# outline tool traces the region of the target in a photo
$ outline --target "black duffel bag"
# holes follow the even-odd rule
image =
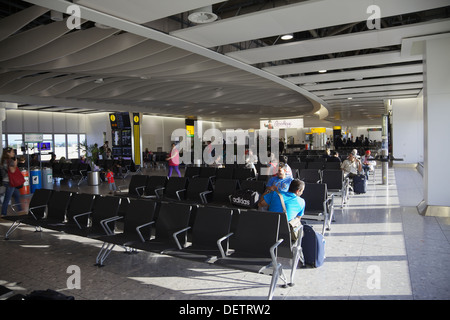
[[[256,207],[259,200],[260,195],[257,191],[246,189],[248,190],[237,190],[234,194],[230,196],[230,200],[231,204],[236,206],[248,208],[254,208]]]

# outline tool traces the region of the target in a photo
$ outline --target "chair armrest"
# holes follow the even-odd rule
[[[272,260],[272,264],[275,268],[277,265],[277,256],[275,252],[277,248],[284,240],[285,239],[279,239],[270,249],[270,253]]]
[[[180,200],[182,200],[180,196],[181,191],[182,192],[184,192],[187,190],[185,189],[182,189],[178,190],[175,192],[177,196],[178,200],[182,201]]]
[[[121,185],[117,187],[120,192],[122,192],[123,187],[129,187],[126,185]]]
[[[15,207],[16,206],[21,205],[21,203],[14,203],[16,204],[11,204],[11,209],[15,212],[16,212]]]
[[[33,211],[33,209],[43,208],[43,207],[47,208],[47,205],[39,205],[41,206],[37,206],[29,208],[29,211],[31,215],[32,215],[35,220],[38,220],[34,214]]]
[[[330,194],[332,195],[328,196],[324,203],[324,211],[325,209],[327,213],[328,212],[333,208],[334,204],[334,194]]]
[[[80,229],[83,229],[80,225],[77,219],[82,216],[87,215],[89,215],[93,212],[91,211],[83,213],[73,216],[73,219],[77,225]]]
[[[122,216],[115,216],[117,217],[108,218],[100,221],[100,223],[104,230],[107,235],[111,235],[114,234],[114,233],[107,224],[111,222],[119,220],[123,218]]]
[[[224,258],[226,257],[226,255],[221,244],[223,241],[227,239],[233,235],[233,233],[230,233],[221,238],[217,240],[217,245],[221,254],[221,257]]]
[[[145,196],[144,195],[145,186],[138,186],[140,187],[136,187],[135,189],[138,196],[139,197]],[[139,189],[140,191],[142,188],[142,194],[140,194],[140,193]]]
[[[188,226],[190,227],[187,227],[178,231],[173,233],[173,235],[172,235],[176,243],[179,250],[182,250],[183,247],[181,245],[177,237],[180,234],[190,229],[192,227]]]
[[[298,232],[298,239],[293,243],[293,247],[295,247],[299,249],[301,249],[302,240],[303,236],[303,226],[301,223],[297,228],[293,229]]]
[[[155,188],[155,189],[154,191],[157,198],[160,199],[163,194],[163,192],[161,192],[161,196],[159,193],[159,191],[162,191],[166,188],[164,187],[160,187],[162,188]]]
[[[212,191],[205,191],[200,193],[199,194],[199,195],[201,199],[203,204],[207,204],[206,195],[212,193]]]
[[[146,223],[137,227],[136,226],[136,230],[142,242],[145,242],[145,240],[140,230],[141,229],[144,227],[151,225],[155,223],[155,221],[151,221],[151,222]]]

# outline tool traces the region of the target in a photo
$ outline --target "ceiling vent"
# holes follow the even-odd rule
[[[187,19],[193,23],[200,24],[210,23],[218,19],[217,15],[212,12],[212,6],[207,6],[195,10],[190,13]]]

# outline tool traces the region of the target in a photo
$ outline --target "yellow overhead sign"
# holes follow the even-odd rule
[[[191,137],[195,136],[194,135],[194,126],[192,125],[186,125],[186,129]]]
[[[326,133],[326,128],[311,128],[311,133]]]

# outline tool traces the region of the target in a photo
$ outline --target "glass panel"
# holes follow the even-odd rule
[[[84,134],[79,134],[79,142],[83,144],[86,140],[86,135]]]
[[[78,135],[76,134],[68,134],[67,137],[68,155],[68,159],[77,159],[79,158],[78,151]]]
[[[56,134],[54,135],[55,147],[55,151],[56,159],[60,159],[62,157],[67,158],[66,151],[66,135],[64,134]]]
[[[18,155],[22,155],[23,153],[21,149],[22,144],[23,142],[23,138],[22,134],[8,134],[8,147],[12,147],[12,148],[16,149],[16,154]]]

